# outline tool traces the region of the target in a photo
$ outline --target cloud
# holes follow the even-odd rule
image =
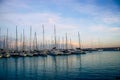
[[[92,23],[93,21],[97,23],[101,23],[110,24],[119,23],[120,21],[120,14],[119,16],[120,13],[119,8],[118,10],[116,3],[115,5],[113,1],[107,2],[105,1],[106,2],[105,5],[102,5],[103,4],[99,3],[99,0],[91,0],[93,1],[89,0],[91,1],[82,1],[84,2],[80,1],[82,2],[79,1],[78,3],[74,3],[74,5],[73,9],[81,14],[81,17],[85,16],[86,22],[89,18]],[[104,4],[104,0],[103,3]]]
[[[59,18],[59,16],[57,15],[55,15],[51,13],[33,13],[23,14],[13,13],[10,13],[6,14],[2,14],[2,19],[1,17],[0,21],[4,22],[2,21],[12,24],[19,24],[17,25],[25,24],[34,25],[38,25],[47,23],[51,23],[50,20],[53,22],[54,20],[54,22],[58,20]]]
[[[110,28],[109,31],[112,32],[119,32],[120,31],[120,27],[112,27],[114,28]]]
[[[111,17],[104,17],[103,20],[105,23],[116,23],[120,22],[120,18],[116,16],[112,17],[114,16],[109,16]]]
[[[89,28],[93,31],[98,32],[110,32],[108,33],[113,32],[119,33],[118,32],[120,31],[120,27],[114,27],[102,25],[97,25],[99,26],[92,26]]]
[[[43,24],[44,24],[46,28],[45,29],[51,30],[48,28],[52,27],[53,29],[53,26],[55,23],[57,30],[61,31],[60,30],[62,31],[60,32],[65,32],[63,31],[68,32],[66,31],[71,32],[76,31],[79,26],[79,24],[74,21],[77,21],[73,18],[65,18],[60,15],[61,14],[47,13],[30,13],[24,14],[18,13],[20,14],[16,13],[8,13],[4,14],[1,14],[2,17],[0,18],[1,24],[9,24],[7,25],[11,24],[15,26],[17,25],[19,26],[23,26],[30,25],[34,27],[35,29],[35,27],[38,28]]]
[[[26,11],[30,10],[30,6],[28,5],[26,0],[25,1],[15,0],[5,0],[1,3],[0,7],[1,11],[0,9],[0,13],[6,13],[13,12],[17,12],[19,9],[19,12],[23,10],[28,10]]]

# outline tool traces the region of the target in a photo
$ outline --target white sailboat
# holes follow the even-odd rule
[[[63,54],[66,55],[70,55],[71,53],[69,49],[68,51],[68,44],[67,33],[66,34],[66,48],[67,49],[63,50]]]
[[[30,40],[29,44],[30,44],[29,46],[30,48],[28,52],[27,51],[27,56],[32,57],[33,55],[31,47],[31,43],[32,38],[31,34],[32,36],[32,27],[30,27]]]
[[[37,44],[37,40],[36,31],[34,34],[33,47],[34,51],[33,49],[33,56],[39,56],[40,51],[38,49]]]
[[[47,56],[48,51],[49,50],[45,49],[45,36],[44,25],[42,25],[43,33],[43,50],[40,50],[42,51],[38,54],[41,56]]]
[[[10,58],[10,54],[8,49],[8,28],[7,30],[7,36],[5,37],[4,38],[4,48],[2,57],[8,58],[9,56]]]
[[[20,56],[19,55],[18,46],[18,36],[17,29],[17,25],[16,27],[16,38],[15,45],[16,49],[14,51],[11,55],[11,56],[16,57]]]
[[[79,48],[77,48],[74,52],[73,50],[72,54],[85,54],[85,52],[81,49],[80,36],[79,31],[78,34],[78,38],[79,44]]]
[[[54,41],[55,47],[51,50],[49,54],[55,56],[64,54],[63,53],[63,52],[57,49],[55,48],[57,48],[56,35],[56,28],[54,24]]]
[[[21,57],[23,57],[27,56],[27,51],[25,49],[25,40],[24,29],[23,30],[23,48],[20,54]]]

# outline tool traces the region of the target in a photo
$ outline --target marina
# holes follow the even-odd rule
[[[9,38],[7,38],[11,36],[8,36],[8,28],[7,30],[7,34],[2,37],[0,35],[0,38],[2,42],[0,50],[0,58],[18,57],[27,57],[40,56],[47,57],[47,55],[56,56],[68,55],[85,54],[88,52],[101,51],[120,51],[120,47],[112,48],[87,48],[89,49],[85,48],[82,48],[81,45],[80,33],[78,31],[78,47],[74,47],[74,49],[71,43],[71,38],[69,44],[68,42],[68,37],[66,32],[65,37],[65,43],[59,43],[56,35],[56,28],[54,24],[54,38],[53,42],[55,43],[50,43],[47,45],[45,45],[45,34],[44,25],[42,25],[43,33],[43,35],[42,48],[38,47],[40,48],[37,47],[40,46],[38,42],[36,31],[34,34],[34,37],[32,37],[32,27],[30,27],[30,34],[28,43],[30,44],[26,45],[26,40],[25,42],[26,37],[25,36],[25,32],[23,28],[22,34],[20,40],[18,38],[18,29],[16,25],[16,38],[14,42],[15,45],[12,46],[13,48],[10,47]],[[18,45],[18,43],[20,43],[21,41],[21,46]],[[45,48],[49,45],[51,47],[47,48]],[[58,47],[59,45],[63,45],[62,47]]]
[[[0,0],[0,80],[120,80],[120,0]]]
[[[62,44],[63,45],[65,46],[65,49],[61,48],[58,48],[58,45],[62,45],[61,44],[57,44],[58,42],[56,34],[56,28],[54,24],[54,44],[50,44],[53,45],[54,45],[52,49],[52,47],[48,49],[46,49],[45,44],[45,36],[44,25],[42,25],[43,33],[43,44],[42,42],[43,49],[38,48],[39,45],[38,44],[37,35],[35,31],[34,36],[34,40],[31,36],[32,36],[32,27],[30,27],[30,35],[29,45],[28,49],[26,49],[25,32],[23,28],[21,39],[22,37],[21,42],[22,44],[21,49],[19,45],[18,47],[18,41],[21,41],[19,40],[18,39],[18,29],[16,25],[16,34],[15,45],[13,46],[14,48],[12,49],[7,46],[11,43],[9,43],[8,32],[8,28],[7,31],[7,35],[4,35],[4,39],[3,39],[0,38],[2,42],[2,40],[3,40],[2,45],[3,45],[3,49],[1,46],[0,52],[0,56],[1,58],[4,57],[2,58],[15,57],[23,57],[30,56],[28,57],[37,56],[42,56],[46,57],[48,55],[54,56],[63,55],[79,54],[86,54],[86,52],[81,49],[80,36],[79,31],[78,34],[78,40],[79,48],[74,49],[73,50],[71,46],[71,50],[69,46],[73,44],[68,44],[68,41],[67,32],[65,37],[66,39],[65,44]],[[30,44],[33,42],[33,45]]]

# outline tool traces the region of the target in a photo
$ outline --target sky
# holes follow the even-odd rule
[[[24,28],[25,32],[26,42],[30,41],[29,40],[30,30],[29,32],[30,25],[32,28],[32,37],[34,37],[34,32],[38,33],[37,34],[38,42],[42,42],[42,25],[44,25],[45,31],[45,40],[47,41],[52,39],[54,35],[53,29],[54,31],[54,25],[56,26],[56,30],[57,40],[60,38],[62,44],[62,38],[65,39],[65,36],[66,32],[69,41],[71,37],[72,44],[75,46],[78,46],[78,31],[80,34],[81,44],[83,48],[90,47],[120,47],[120,0],[0,0],[0,20],[1,36],[6,35],[7,27],[8,29],[9,37],[13,38],[14,39],[15,38],[15,34],[16,26],[18,27],[18,35],[19,39],[22,32]]]

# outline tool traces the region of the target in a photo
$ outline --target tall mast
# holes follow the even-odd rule
[[[37,46],[37,40],[36,31],[35,34],[35,45],[36,51],[38,49]]]
[[[31,40],[32,42],[31,38],[32,40],[31,34],[32,36],[32,27],[30,27],[30,52],[31,50]]]
[[[23,39],[22,34],[21,32],[20,42],[21,44],[20,50],[24,49],[22,47],[22,37]]]
[[[68,49],[67,40],[67,32],[66,35],[66,51]]]
[[[80,35],[78,31],[78,35],[79,45],[80,50],[81,48],[80,39]]]
[[[73,49],[71,39],[70,37],[70,43],[71,49]]]
[[[64,37],[62,37],[62,46],[64,50]]]
[[[23,52],[25,49],[25,39],[24,32],[24,28],[23,30]]]
[[[60,37],[58,37],[58,48],[60,49],[61,48],[60,41]]]
[[[3,47],[4,51],[6,47],[5,45],[6,43],[4,42],[6,42],[5,38],[5,34],[4,36]]]
[[[18,51],[18,41],[17,36],[18,38],[17,31],[17,25],[16,27],[16,51]]]
[[[43,31],[43,50],[45,47],[44,40],[45,42],[44,35],[44,25],[42,25]]]
[[[6,42],[6,48],[8,51],[8,29],[7,27],[7,31]]]
[[[56,48],[56,28],[54,24],[54,34],[55,46]]]

